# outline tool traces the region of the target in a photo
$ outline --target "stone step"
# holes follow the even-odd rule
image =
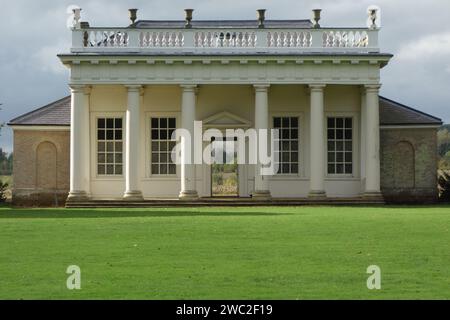
[[[66,202],[66,208],[135,208],[158,207],[193,207],[216,206],[229,206],[233,207],[238,206],[292,206],[315,205],[380,205],[384,204],[384,201],[377,199],[367,200],[369,199],[355,198],[341,198],[315,199],[274,199],[269,201],[265,201],[248,199],[201,199],[197,201],[163,200],[128,201],[118,200],[104,201],[106,200],[95,200],[79,202]]]

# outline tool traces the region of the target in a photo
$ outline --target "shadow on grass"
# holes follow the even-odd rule
[[[291,215],[295,213],[281,212],[255,212],[242,210],[242,211],[231,211],[227,207],[222,211],[216,210],[212,211],[207,209],[198,210],[192,209],[191,211],[181,209],[120,209],[69,209],[21,209],[7,208],[3,207],[3,210],[0,210],[0,219],[41,219],[56,218],[61,219],[84,218],[114,218],[137,217],[193,217],[197,216],[214,217],[228,217],[239,216],[243,217],[260,216],[274,216]]]
[[[389,213],[390,209],[395,210],[392,214],[407,214],[409,210],[423,210],[425,213],[427,209],[448,209],[450,215],[450,204],[444,204],[440,203],[435,205],[384,205],[362,206],[358,205],[316,206],[280,206],[258,207],[225,207],[173,208],[109,208],[87,209],[42,208],[14,208],[4,204],[0,204],[0,219],[41,219],[56,218],[61,219],[84,218],[114,218],[137,217],[194,217],[198,216],[211,217],[228,217],[277,216],[300,215],[312,215],[327,211],[327,209],[339,209],[339,211],[346,208],[351,209],[379,209],[385,211],[382,213]]]

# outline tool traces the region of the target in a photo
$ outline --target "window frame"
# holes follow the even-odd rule
[[[324,130],[325,166],[326,174],[326,178],[333,180],[348,179],[355,179],[358,177],[360,168],[358,163],[360,149],[358,144],[360,140],[359,132],[359,128],[358,115],[354,112],[325,112],[324,117],[324,123],[325,121]],[[336,173],[328,173],[328,118],[352,118],[352,174],[344,173],[340,174]]]
[[[164,175],[152,173],[152,149],[151,145],[153,141],[151,135],[152,128],[151,123],[152,118],[176,118],[176,129],[180,129],[180,121],[181,117],[180,112],[146,112],[145,119],[145,131],[146,135],[145,140],[145,172],[146,172],[144,180],[161,180],[165,181],[172,180],[179,180],[180,176],[180,170],[179,165],[176,165],[176,174],[168,174]]]
[[[92,113],[91,120],[91,140],[92,146],[91,150],[93,151],[91,157],[91,176],[93,180],[123,180],[125,177],[125,159],[126,137],[126,113],[122,112],[96,112]],[[121,118],[122,120],[122,174],[115,175],[106,174],[101,176],[98,172],[98,119],[103,119],[105,118]]]
[[[277,111],[269,114],[269,128],[274,130],[274,118],[281,117],[281,118],[285,117],[291,118],[295,117],[298,118],[298,138],[297,136],[298,144],[298,164],[298,173],[278,173],[270,177],[274,180],[299,179],[304,177],[305,162],[304,147],[304,139],[305,135],[304,133],[305,127],[304,129],[303,112],[287,112]]]

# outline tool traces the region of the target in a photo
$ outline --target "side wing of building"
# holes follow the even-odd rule
[[[70,157],[70,97],[66,97],[50,104],[14,119],[8,125],[12,127],[14,134],[14,156],[13,173],[14,177],[13,196],[13,204],[21,206],[57,206],[64,205],[69,191]]]

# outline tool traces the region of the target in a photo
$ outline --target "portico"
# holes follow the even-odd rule
[[[148,172],[145,153],[150,149],[151,140],[145,137],[150,130],[149,118],[144,115],[152,107],[145,106],[146,102],[152,99],[152,93],[161,97],[165,90],[173,93],[178,92],[179,102],[172,113],[179,121],[176,128],[182,128],[194,135],[194,121],[206,120],[205,114],[212,114],[207,109],[209,98],[222,88],[225,96],[230,91],[246,92],[246,106],[252,100],[253,107],[245,111],[248,122],[256,129],[271,129],[278,112],[276,104],[292,104],[286,111],[286,115],[299,115],[299,143],[298,172],[291,174],[280,174],[272,177],[260,175],[260,166],[247,165],[248,173],[242,180],[248,187],[247,196],[257,200],[270,200],[273,196],[271,190],[275,190],[275,197],[283,191],[280,187],[281,182],[302,184],[302,190],[308,189],[306,194],[299,191],[296,196],[286,196],[290,198],[300,198],[323,199],[327,197],[327,189],[331,189],[331,196],[336,197],[332,185],[343,179],[349,183],[360,184],[358,190],[353,194],[345,194],[346,197],[375,197],[380,195],[380,175],[375,173],[380,168],[379,149],[379,135],[375,134],[379,128],[378,121],[378,95],[379,85],[343,86],[332,84],[309,84],[274,85],[266,84],[212,85],[185,84],[165,86],[145,85],[74,85],[72,89],[72,110],[78,111],[72,113],[72,137],[71,170],[71,190],[69,200],[80,201],[90,198],[112,198],[133,201],[155,198],[177,198],[189,201],[210,196],[201,180],[207,179],[203,165],[183,164],[178,167],[177,174],[157,177]],[[359,146],[354,151],[359,152],[354,156],[352,175],[343,177],[331,176],[327,170],[327,120],[330,113],[325,103],[334,99],[335,93],[341,90],[347,91],[358,100],[353,111],[355,127],[352,135],[357,135],[356,126],[362,130],[360,137],[353,136],[354,145],[365,145],[365,154]],[[119,176],[108,175],[102,177],[97,174],[97,156],[96,139],[86,134],[97,130],[95,123],[96,106],[92,106],[92,101],[96,101],[109,91],[117,92],[117,87],[122,87],[122,100],[126,102],[126,107],[116,106],[123,111],[123,174]],[[145,190],[150,181],[156,181],[162,186],[168,183],[178,188],[178,196],[174,192],[150,198]],[[118,184],[117,193],[99,196],[95,194],[95,190],[110,184]],[[230,105],[225,110],[214,107],[219,112],[239,113],[239,106]],[[282,95],[297,95],[301,101],[282,101]],[[194,156],[194,144],[182,142],[182,150],[190,148],[190,157]],[[97,180],[93,183],[94,192],[91,192],[91,179]],[[91,91],[96,96],[91,100]],[[359,143],[363,136],[367,140]],[[227,105],[225,100],[220,105]],[[365,121],[366,127],[360,126]],[[120,184],[123,188],[119,194]],[[270,91],[274,90],[273,98]]]

